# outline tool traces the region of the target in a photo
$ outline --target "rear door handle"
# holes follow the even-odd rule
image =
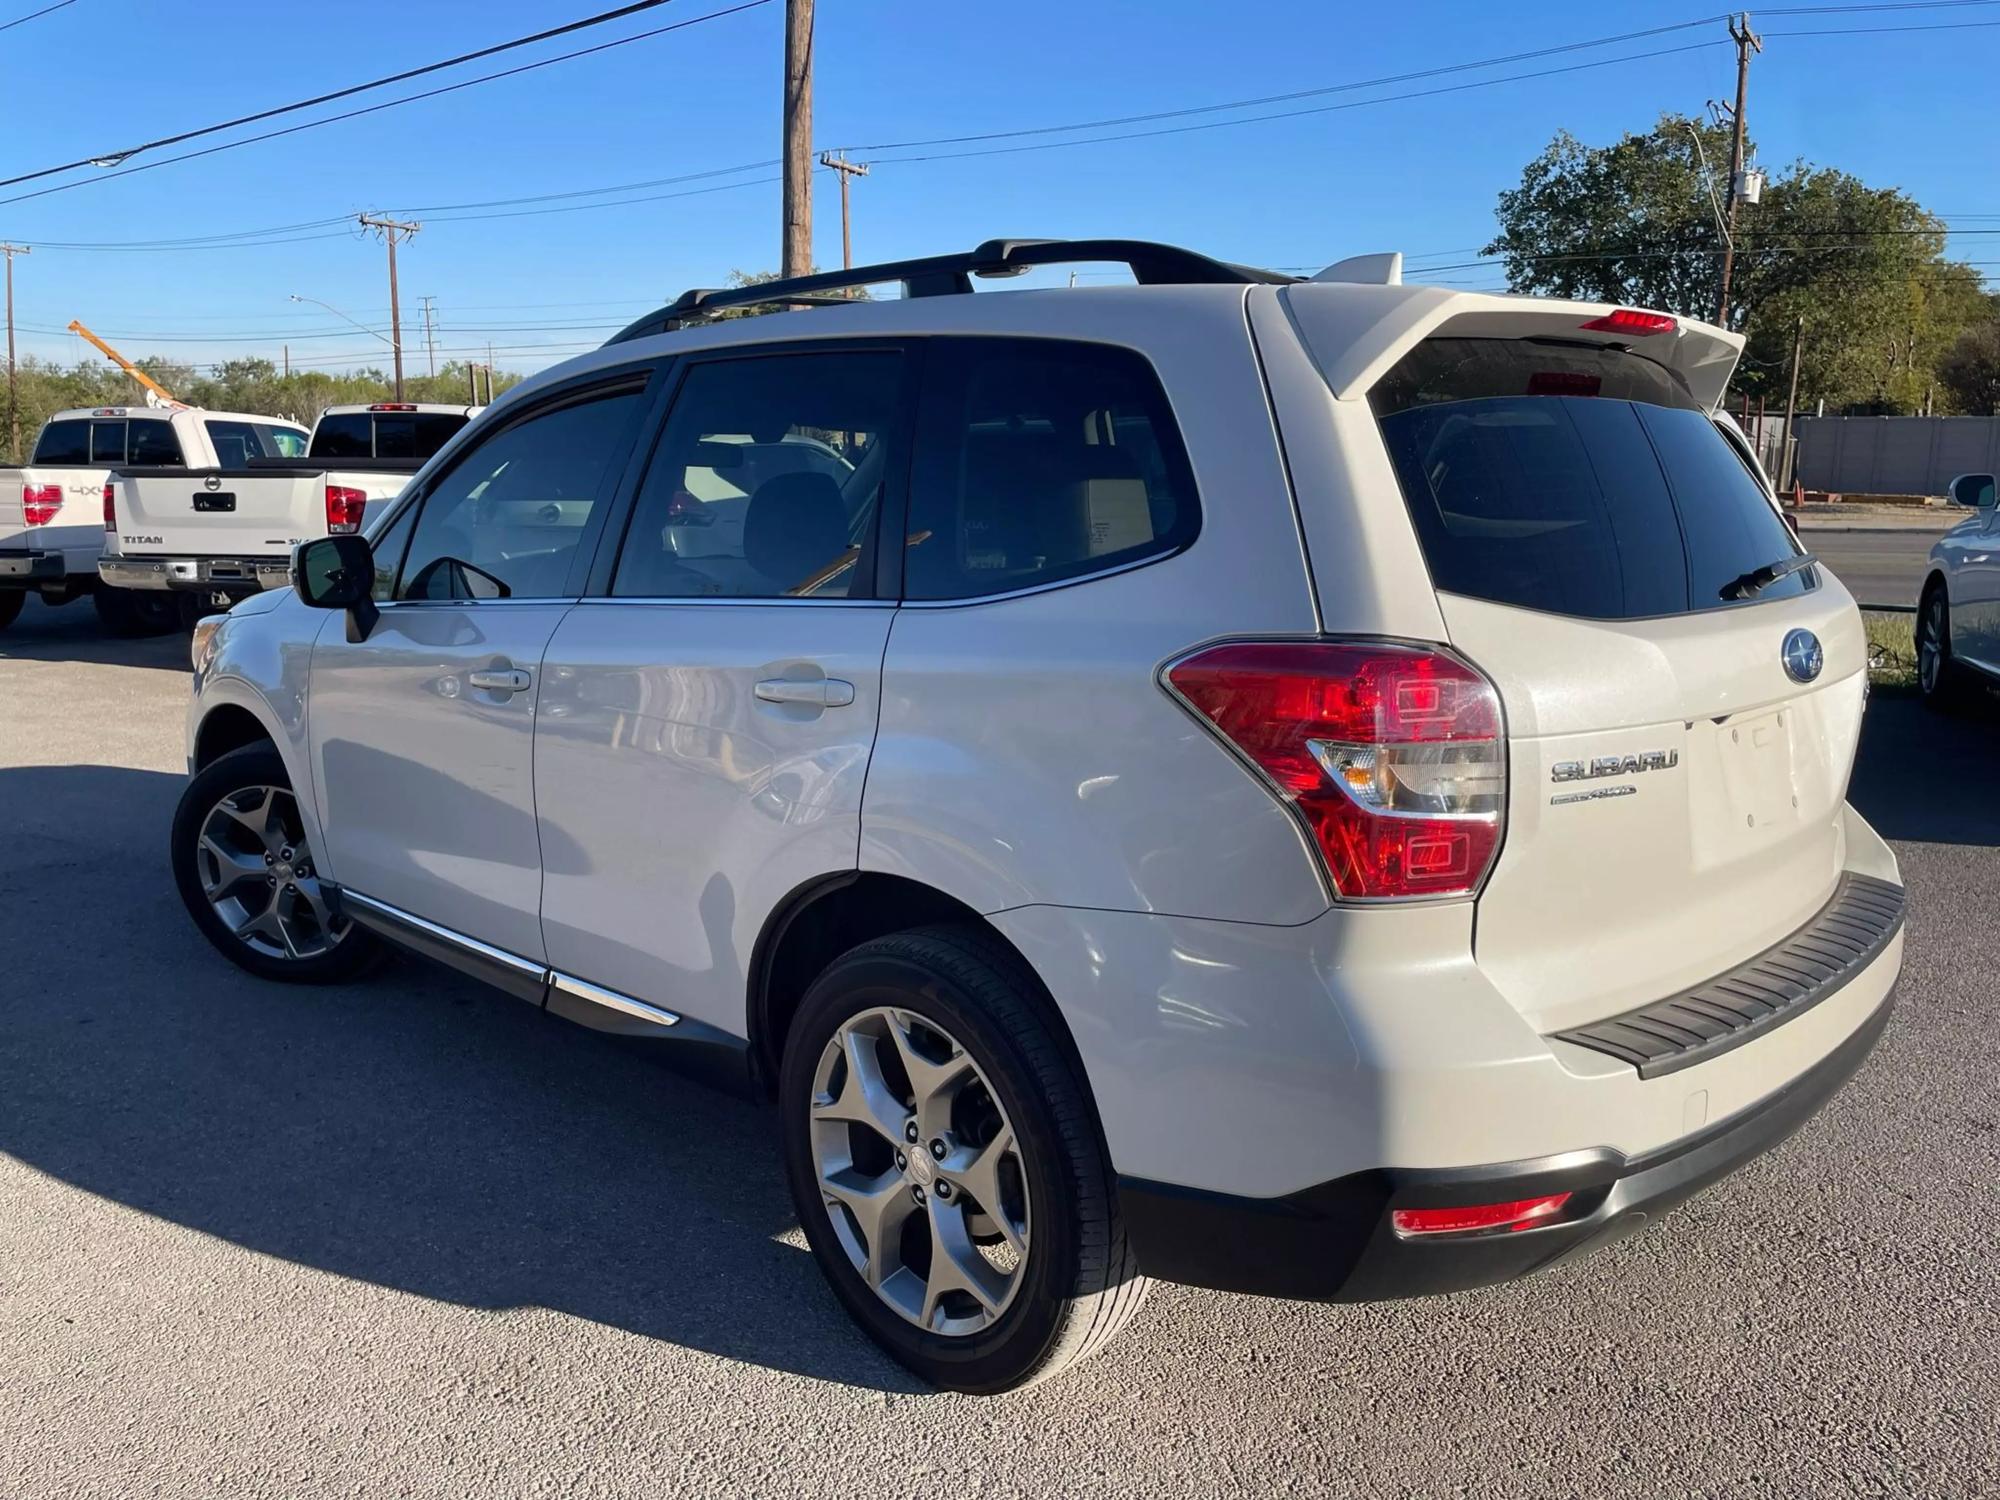
[[[476,670],[467,674],[467,682],[473,687],[478,689],[516,694],[527,690],[531,684],[531,675],[526,669],[512,668],[505,669]]]
[[[818,680],[766,679],[755,684],[754,693],[759,700],[775,703],[830,707],[849,706],[856,700],[853,683],[838,679],[827,678]]]

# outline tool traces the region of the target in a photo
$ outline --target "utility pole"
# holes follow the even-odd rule
[[[1797,445],[1795,423],[1797,416],[1797,399],[1803,343],[1804,317],[1800,316],[1797,321],[1791,363],[1784,435],[1785,450],[1779,487],[1781,491],[1789,490],[1795,476]]]
[[[811,156],[814,0],[786,0],[786,28],[784,60],[781,277],[790,278],[810,274],[812,264],[812,161]]]
[[[289,346],[286,344],[282,346],[283,368],[283,374],[285,379],[289,380]]]
[[[1729,34],[1738,47],[1737,82],[1733,120],[1733,140],[1727,198],[1724,256],[1716,323],[1727,328],[1735,249],[1740,179],[1743,171],[1745,148],[1745,117],[1748,69],[1753,51],[1761,51],[1761,41],[1751,29],[1747,10],[1728,22]]]
[[[394,358],[394,399],[400,402],[404,395],[404,374],[397,272],[396,249],[399,234],[406,238],[419,230],[421,226],[416,222],[403,223],[383,217],[361,214],[358,219],[362,227],[382,230],[387,241]]]
[[[836,172],[839,178],[843,256],[843,269],[851,269],[853,262],[852,252],[849,190],[851,178],[869,175],[869,165],[850,163],[845,158],[845,153],[822,152],[818,158],[821,166]]]
[[[428,359],[429,375],[434,378],[436,374],[434,328],[434,307],[435,297],[426,295],[421,299]]]
[[[21,461],[21,450],[16,369],[13,282],[13,257],[31,253],[31,248],[0,242],[0,253],[6,259],[5,288],[7,338],[7,367],[10,434],[10,462],[18,465]]]

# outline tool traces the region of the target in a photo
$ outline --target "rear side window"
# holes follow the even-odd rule
[[[368,415],[364,413],[324,415],[314,429],[309,456],[316,458],[372,458],[372,429]]]
[[[1542,341],[1445,338],[1422,343],[1377,385],[1370,397],[1435,584],[1440,591],[1589,619],[1631,619],[1723,608],[1739,579],[1800,550],[1750,472],[1669,370],[1621,349]],[[1755,599],[1797,595],[1814,585],[1808,569],[1764,586]]]
[[[126,462],[133,465],[179,466],[185,461],[171,422],[160,420],[136,420],[130,423]]]
[[[87,465],[90,461],[90,422],[80,419],[52,421],[45,425],[37,441],[31,460],[34,465]]]
[[[1043,340],[940,339],[931,344],[924,376],[925,393],[907,527],[904,595],[921,601],[969,598],[1052,583],[1179,550],[1192,540],[1200,521],[1192,477],[1163,392],[1149,364],[1135,352],[1099,345]]]

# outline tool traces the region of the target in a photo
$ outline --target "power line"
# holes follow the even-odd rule
[[[0,205],[22,202],[271,140],[511,77],[627,45],[760,7],[771,0],[742,0],[738,4],[616,40],[379,103],[155,161],[0,199]],[[76,165],[114,164],[151,145],[129,151],[0,181],[2,187],[73,169]],[[183,140],[231,127],[222,124],[172,138]],[[643,8],[664,3],[669,0],[642,0]]]
[[[1953,22],[1930,25],[1904,25],[1867,27],[1779,30],[1767,31],[1762,35],[1780,37],[1806,37],[1954,31],[2000,27],[2000,21],[1977,21],[1973,22]]]
[[[320,105],[602,24],[661,6],[671,0],[636,0],[624,6],[551,29],[321,95],[154,140],[119,151],[98,154],[74,162],[0,180],[0,188],[88,166],[112,164],[145,151],[190,140]]]
[[[57,0],[57,2],[30,13],[0,24],[0,31],[6,31],[64,8],[69,5],[74,4],[76,0]]]

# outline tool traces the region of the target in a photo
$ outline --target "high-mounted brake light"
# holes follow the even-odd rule
[[[116,532],[116,522],[114,492],[114,484],[107,480],[102,491],[102,516],[103,528],[107,533]]]
[[[417,411],[417,405],[413,403],[377,403],[369,406],[368,410],[377,412],[386,411]]]
[[[63,504],[63,491],[60,485],[24,485],[22,491],[22,502],[25,525],[31,527],[46,525],[52,522]]]
[[[359,530],[365,510],[367,495],[362,489],[330,484],[325,487],[325,515],[328,534],[351,534]]]
[[[1678,328],[1678,320],[1673,316],[1637,310],[1621,308],[1601,317],[1586,322],[1581,325],[1582,330],[1614,332],[1642,336],[1675,332]]]
[[[1169,687],[1243,755],[1305,820],[1337,894],[1350,900],[1388,900],[1470,895],[1478,890],[1499,848],[1505,809],[1505,753],[1498,698],[1492,684],[1465,663],[1441,651],[1383,643],[1296,641],[1226,644],[1176,662],[1165,674]]]
[[[1400,1209],[1391,1211],[1392,1227],[1399,1236],[1414,1236],[1524,1230],[1555,1218],[1572,1197],[1570,1191],[1518,1200],[1491,1204],[1432,1209]]]

